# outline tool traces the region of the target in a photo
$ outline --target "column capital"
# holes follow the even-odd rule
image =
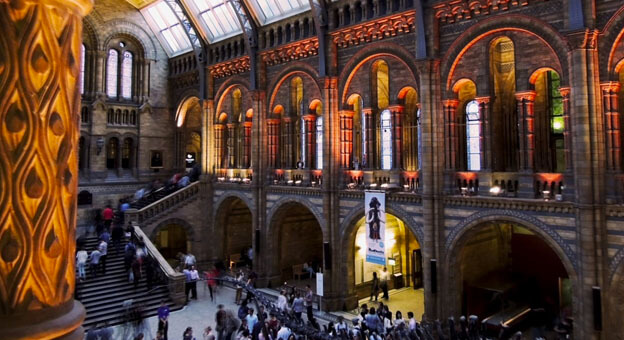
[[[478,102],[480,104],[486,104],[490,102],[490,97],[488,96],[485,96],[481,97],[477,97],[473,99]]]
[[[530,101],[534,101],[536,96],[536,92],[534,91],[523,91],[521,92],[516,92],[515,95],[516,99],[519,101],[525,100]]]
[[[269,124],[279,124],[281,120],[280,118],[267,118],[266,121]]]
[[[245,127],[247,127],[251,128],[253,124],[254,123],[250,121],[246,121],[241,124]]]
[[[563,98],[569,97],[571,89],[568,87],[562,87],[558,89]]]
[[[448,107],[452,107],[456,108],[459,104],[459,100],[455,99],[446,99],[444,100],[443,101],[443,105]]]
[[[338,85],[338,77],[326,76],[328,77],[325,77],[321,78],[323,85],[323,89],[337,89]]]
[[[238,124],[237,122],[230,122],[225,125],[230,129],[235,128],[239,125]]]
[[[388,106],[388,108],[386,108],[392,112],[398,112],[400,113],[404,111],[404,106],[399,104],[395,104]]]
[[[353,110],[341,110],[337,113],[339,113],[340,117],[353,117],[355,113]]]
[[[226,127],[226,125],[222,123],[215,123],[214,126],[215,130],[224,130]]]
[[[317,119],[317,115],[315,114],[310,113],[302,116],[303,120],[308,121],[315,121]]]
[[[619,82],[615,81],[611,81],[607,82],[604,82],[600,84],[601,90],[604,92],[618,92],[620,89],[621,85]]]
[[[371,108],[362,108],[362,113],[366,115],[371,115],[373,113],[373,109]]]

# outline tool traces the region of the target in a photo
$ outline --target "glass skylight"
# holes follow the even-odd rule
[[[263,25],[268,24],[293,15],[306,11],[310,9],[310,5],[308,0],[249,0],[257,17],[259,22]]]
[[[195,16],[200,18],[200,22],[206,34],[208,39],[211,43],[231,37],[238,34],[242,33],[239,21],[234,10],[229,0],[190,0],[186,2]]]
[[[174,12],[171,9],[164,1],[159,1],[145,8],[141,12],[152,29],[156,34],[160,42],[165,48],[170,56],[178,55],[192,50],[192,46],[185,31]]]

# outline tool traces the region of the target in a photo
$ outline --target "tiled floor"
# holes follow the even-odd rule
[[[389,310],[395,315],[396,311],[401,311],[405,319],[407,319],[407,312],[412,311],[416,319],[420,321],[424,312],[424,293],[423,289],[414,289],[410,287],[401,289],[389,291],[389,299],[386,300],[379,298],[379,301],[389,306]],[[368,298],[359,300],[360,306],[365,303],[370,307],[377,307],[379,303],[371,302]]]

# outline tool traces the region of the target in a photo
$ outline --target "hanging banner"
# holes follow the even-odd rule
[[[385,229],[386,225],[385,202],[385,193],[381,192],[365,192],[365,215],[367,248],[366,255],[366,262],[385,265],[386,261],[385,250]]]

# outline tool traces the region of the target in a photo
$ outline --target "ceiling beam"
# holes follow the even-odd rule
[[[256,58],[258,47],[258,27],[252,18],[249,6],[242,0],[230,0],[237,17],[242,28],[245,39],[246,49],[250,58],[250,84],[251,90],[257,89],[257,80],[256,73],[257,71]]]

